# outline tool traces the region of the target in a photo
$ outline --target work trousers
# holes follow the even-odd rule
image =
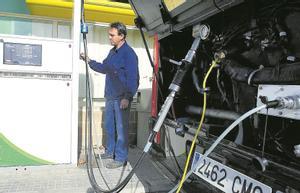
[[[128,131],[129,127],[129,120],[130,108],[131,104],[130,102],[128,108],[124,109],[120,109],[120,99],[112,100],[107,99],[105,105],[105,119],[106,141],[106,154],[110,154],[115,156],[115,160],[123,162],[128,160],[128,141],[129,135]]]

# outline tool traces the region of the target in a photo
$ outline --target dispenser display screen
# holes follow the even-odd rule
[[[42,64],[42,45],[29,44],[13,43],[5,42],[3,52],[4,52],[3,56],[3,64],[13,65],[34,66],[41,66]]]

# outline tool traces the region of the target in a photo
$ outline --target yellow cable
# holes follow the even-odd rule
[[[203,85],[202,85],[204,90],[203,103],[203,108],[201,117],[199,125],[195,135],[189,152],[185,165],[184,172],[182,177],[178,188],[176,192],[177,193],[179,193],[185,180],[186,174],[192,152],[192,151],[194,148],[197,137],[199,132],[200,132],[201,128],[202,125],[204,120],[206,108],[206,93],[205,91],[206,87],[206,83],[209,76],[212,70],[215,66],[216,65],[216,61],[214,59],[211,64],[211,66],[208,71],[203,81]]]

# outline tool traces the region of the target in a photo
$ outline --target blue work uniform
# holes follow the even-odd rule
[[[95,60],[90,60],[89,65],[94,71],[106,74],[105,83],[105,117],[106,143],[106,153],[114,156],[116,161],[126,162],[128,158],[128,136],[129,120],[130,106],[132,99],[136,92],[139,85],[139,81],[138,58],[136,54],[132,48],[126,42],[118,49],[112,48],[103,63],[96,62]],[[129,107],[126,109],[120,109],[120,103],[121,99],[129,99]],[[115,140],[115,133],[117,133],[117,140]]]

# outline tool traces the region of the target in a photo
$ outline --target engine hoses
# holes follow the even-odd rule
[[[204,120],[206,108],[206,94],[205,89],[206,91],[206,83],[209,76],[212,70],[216,65],[216,61],[212,61],[212,63],[203,81],[203,92],[204,90],[203,99],[203,108],[201,117],[199,125],[194,137],[187,159],[185,165],[184,171],[176,193],[179,193],[181,189],[186,177],[186,173],[188,168],[189,162],[193,151],[198,134],[200,131]]]
[[[241,122],[253,114],[263,109],[268,108],[274,107],[278,106],[278,101],[274,100],[275,101],[271,101],[266,104],[260,106],[248,111],[231,124],[216,140],[207,151],[205,151],[204,155],[201,157],[199,159],[194,165],[194,166],[188,173],[183,180],[182,184],[188,177],[189,177],[198,166],[200,164],[200,160],[205,159],[215,148],[224,138],[225,136]],[[173,192],[178,188],[176,187],[180,187],[180,184],[178,184],[171,190],[168,192],[171,193]],[[192,146],[191,149],[193,148]]]

